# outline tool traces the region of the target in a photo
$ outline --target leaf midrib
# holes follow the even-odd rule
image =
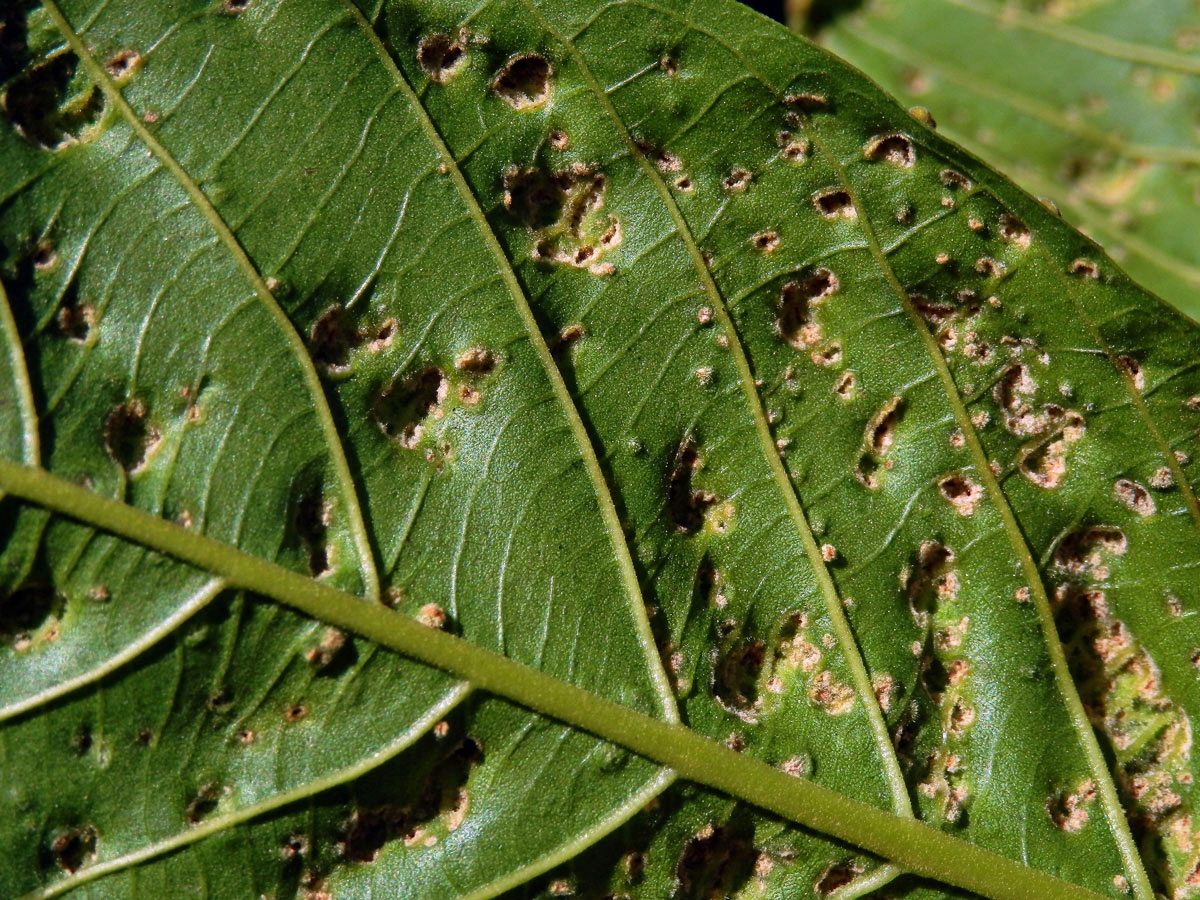
[[[1102,895],[998,855],[912,818],[899,816],[783,772],[762,761],[734,751],[682,725],[667,722],[615,702],[445,632],[429,628],[381,604],[365,603],[358,597],[69,482],[42,469],[0,459],[0,490],[223,577],[230,585],[273,600],[465,680],[474,689],[487,691],[622,747],[671,769],[674,773],[895,862],[905,870],[997,900],[1100,900]]]

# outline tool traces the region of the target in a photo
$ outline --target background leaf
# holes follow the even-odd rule
[[[17,400],[21,364],[33,382],[44,466],[59,476],[506,656],[667,724],[674,721],[774,767],[1108,896],[1186,889],[1197,863],[1190,823],[1196,533],[1197,333],[1039,204],[921,125],[845,66],[733,3],[350,4],[327,1],[127,5],[15,6],[5,21],[7,128],[0,129],[0,268],[21,341],[8,340],[6,411]],[[651,897],[860,895],[897,875],[868,855],[692,784],[627,749],[466,686],[431,668],[230,587],[220,568],[188,564],[10,497],[5,502],[3,759],[15,786],[3,799],[1,881],[30,896],[365,896],[399,889],[429,897],[490,897],[540,875],[525,891]],[[924,896],[942,889],[903,878],[886,890]],[[32,463],[11,432],[9,458]]]
[[[866,3],[836,3],[818,7],[821,42],[861,68],[899,98],[933,109],[943,133],[983,156],[1027,188],[1055,202],[1067,218],[1096,238],[1133,277],[1193,317],[1200,316],[1200,249],[1192,238],[1200,211],[1194,107],[1200,63],[1197,53],[1200,18],[1190,3],[1011,0],[937,0],[933,3],[880,0]]]

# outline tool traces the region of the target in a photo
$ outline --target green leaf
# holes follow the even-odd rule
[[[1200,245],[1192,238],[1197,226],[1198,153],[1195,144],[1193,107],[1200,61],[1196,52],[1200,15],[1191,4],[1084,0],[1055,3],[991,0],[874,0],[835,6],[860,10],[838,17],[821,8],[834,23],[820,32],[820,41],[864,70],[897,97],[932,109],[943,132],[1015,178],[1022,185],[1053,201],[1068,219],[1099,240],[1129,274],[1194,318],[1200,315]]]
[[[48,2],[6,12],[0,183],[0,271],[14,325],[4,324],[0,693],[0,881],[12,896],[425,897],[557,896],[850,898],[876,889],[929,898],[959,888],[996,899],[1187,896],[1200,851],[1191,832],[1197,534],[1198,332],[1038,203],[919,123],[845,65],[728,0],[623,3],[535,2],[364,4],[318,0],[167,4]]]

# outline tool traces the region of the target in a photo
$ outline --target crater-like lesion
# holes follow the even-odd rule
[[[618,217],[605,210],[607,178],[597,167],[578,164],[566,169],[550,171],[536,167],[512,167],[505,173],[503,201],[505,208],[527,228],[532,239],[531,255],[534,260],[587,269],[594,274],[609,274],[612,266],[604,259],[621,245],[623,238],[622,225]]]

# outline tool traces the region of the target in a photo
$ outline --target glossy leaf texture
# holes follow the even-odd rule
[[[732,2],[362,2],[259,0],[188,4],[74,1],[7,8],[0,160],[0,271],[12,320],[3,323],[3,453],[244,552],[466,639],[664,723],[677,722],[771,766],[1109,897],[1190,896],[1200,853],[1191,819],[1200,551],[1195,456],[1200,450],[1200,334],[1039,203],[930,130],[837,59]],[[565,719],[550,719],[327,624],[304,617],[145,542],[9,496],[2,501],[0,882],[12,896],[162,897],[574,896],[627,898],[947,896],[866,853],[698,785]]]
[[[1194,110],[1200,72],[1200,12],[1187,2],[1043,2],[1039,0],[873,0],[867,3],[828,3],[819,41],[864,70],[897,97],[932,109],[942,131],[1060,208],[1065,217],[1094,237],[1135,278],[1192,317],[1200,317],[1200,250],[1191,236],[1200,218],[1200,154],[1196,150]]]

